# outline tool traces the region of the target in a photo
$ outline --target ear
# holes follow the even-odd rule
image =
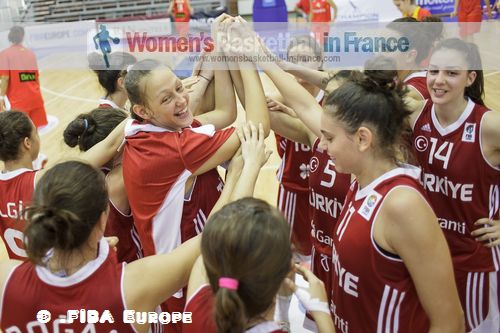
[[[29,137],[25,137],[23,141],[22,140],[22,145],[24,149],[28,151],[31,150],[32,144],[32,142],[30,138]]]
[[[132,108],[132,111],[143,119],[146,120],[148,120],[152,118],[151,114],[148,111],[144,106],[136,104],[134,104]]]
[[[470,87],[475,81],[475,80],[477,77],[477,72],[475,71],[471,71],[470,73],[469,71],[467,78],[467,82],[466,87]]]
[[[358,146],[358,151],[363,152],[369,149],[373,141],[373,134],[371,130],[369,128],[365,127],[360,127],[356,133],[355,136],[355,142]]]
[[[117,80],[117,87],[121,90],[125,90],[124,81],[124,77],[119,77]]]

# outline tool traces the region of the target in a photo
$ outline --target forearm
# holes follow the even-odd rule
[[[249,197],[253,196],[255,185],[261,168],[255,165],[251,165],[245,164],[242,171],[240,176],[231,194],[230,200],[231,202],[245,197]]]
[[[128,119],[126,119],[119,124],[106,138],[81,155],[82,159],[86,160],[90,164],[95,167],[100,167],[106,163],[110,160],[117,154],[118,150],[124,139],[124,129]]]
[[[4,96],[6,95],[9,82],[9,76],[3,75],[1,76],[0,77],[0,96]]]
[[[312,84],[324,90],[325,90],[327,84],[329,80],[329,73],[315,70],[296,64],[289,62],[283,62],[281,67],[287,72]]]
[[[230,75],[234,86],[238,97],[243,107],[244,109],[245,107],[245,93],[242,79],[241,74],[239,70],[230,70]]]
[[[297,115],[302,121],[317,137],[321,137],[321,117],[322,111],[321,107],[313,96],[295,80],[294,80],[275,64],[266,65],[266,73],[271,79],[280,92],[289,107],[290,106],[297,114]]]
[[[211,81],[208,80],[203,77],[201,77],[199,81],[192,86],[192,91],[189,95],[189,107],[192,112],[195,113],[198,109],[204,96]]]
[[[460,1],[461,0],[455,0],[454,7],[454,11],[457,12],[458,10],[459,5]]]
[[[333,322],[333,321],[330,315],[322,312],[312,312],[312,317],[313,317],[318,329],[319,333],[335,333],[335,328]]]
[[[215,204],[210,213],[209,217],[215,213],[228,203],[231,201],[232,193],[239,178],[241,174],[241,170],[229,170],[226,179],[223,190],[218,200]]]
[[[214,76],[215,82],[215,106],[216,110],[219,110],[224,112],[228,119],[233,119],[228,123],[232,123],[236,118],[237,113],[235,93],[232,85],[232,81],[227,66],[225,70],[215,70]]]
[[[268,137],[270,130],[270,123],[266,100],[259,75],[255,68],[251,69],[244,68],[240,70],[244,89],[246,107],[245,108],[247,121],[251,121],[256,125],[260,123],[263,125],[265,136]]]

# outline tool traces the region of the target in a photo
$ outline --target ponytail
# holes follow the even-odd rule
[[[215,320],[218,333],[241,333],[245,331],[247,321],[245,311],[245,307],[237,291],[238,290],[232,290],[225,288],[219,288],[216,293],[215,302]]]

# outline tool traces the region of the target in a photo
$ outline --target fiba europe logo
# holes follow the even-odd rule
[[[107,68],[111,67],[110,66],[108,55],[112,52],[112,48],[111,43],[116,45],[120,43],[120,38],[116,37],[112,37],[105,24],[101,24],[98,32],[93,38],[94,45],[96,50],[100,50],[103,56],[104,62]]]
[[[51,319],[51,314],[49,311],[45,310],[41,310],[37,312],[36,318],[38,322],[43,323],[48,323]]]
[[[419,152],[423,152],[427,149],[428,145],[428,141],[426,137],[422,136],[418,136],[415,140],[415,147]]]
[[[371,208],[375,205],[377,201],[377,197],[375,195],[371,195],[368,199],[367,201],[367,205],[370,209]]]

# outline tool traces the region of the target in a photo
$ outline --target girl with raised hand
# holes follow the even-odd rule
[[[37,182],[48,169],[33,170],[32,162],[38,155],[40,147],[40,139],[36,129],[31,120],[22,112],[12,111],[0,113],[0,159],[4,164],[4,168],[0,174],[0,225],[2,238],[5,244],[9,258],[23,260],[27,257],[23,242],[23,233],[25,226],[25,217],[24,210],[30,203]],[[123,140],[123,134],[125,122],[123,121],[101,142],[79,157],[96,167],[100,167],[112,159],[117,152],[119,146]]]
[[[219,194],[222,184],[217,172],[214,168],[232,157],[239,147],[239,140],[233,128],[223,129],[234,121],[236,116],[236,103],[230,77],[227,71],[215,71],[215,86],[216,110],[193,117],[188,105],[189,97],[181,82],[169,68],[153,60],[146,60],[137,63],[126,76],[125,84],[132,106],[133,117],[137,119],[126,127],[126,143],[123,159],[123,172],[125,185],[135,221],[146,256],[158,253],[168,253],[183,242],[201,232],[208,216]],[[262,124],[266,135],[269,133],[269,120],[262,88],[256,69],[242,69],[241,73],[247,102],[246,107],[247,120]],[[186,209],[185,200],[191,200],[194,189],[199,199],[190,209],[191,218],[184,219]],[[174,308],[181,310],[184,306],[182,301],[172,300]]]
[[[106,183],[102,172],[82,162],[66,162],[57,165],[48,171],[40,180],[35,192],[32,206],[27,213],[28,226],[25,233],[29,261],[23,263],[13,260],[0,262],[0,291],[3,296],[0,308],[0,328],[5,332],[30,330],[35,326],[46,332],[58,332],[61,328],[81,332],[149,332],[150,322],[140,324],[136,312],[143,312],[139,318],[143,318],[144,312],[154,312],[159,304],[187,283],[192,266],[199,253],[200,236],[187,242],[169,254],[152,256],[126,264],[117,262],[114,252],[103,238],[108,212],[108,196]],[[226,186],[216,206],[216,210],[233,198],[250,195],[253,191],[260,164],[238,163],[229,167]],[[67,310],[96,310],[100,319],[113,317],[113,321],[106,320],[95,324],[86,323],[86,318],[78,318],[64,324],[60,318],[66,318]],[[41,310],[48,310],[52,316],[48,323],[37,322],[37,313]],[[132,322],[123,322],[126,309]],[[247,145],[247,149],[253,151],[264,148]]]
[[[500,115],[484,105],[484,79],[480,55],[476,45],[457,39],[446,39],[437,45],[431,57],[427,77],[427,85],[432,99],[425,102],[408,101],[415,111],[412,115],[413,143],[415,154],[422,169],[422,182],[448,242],[454,265],[456,282],[466,319],[467,331],[482,332],[498,331],[500,325],[498,306],[498,282],[500,267],[500,222],[499,218],[500,194]]]
[[[118,238],[117,251],[117,257],[119,261],[131,262],[143,256],[141,243],[135,227],[133,218],[124,184],[123,178],[121,160],[121,153],[109,161],[100,169],[104,172],[109,195],[109,199],[110,205],[107,224],[106,225],[105,236],[109,237],[113,236]],[[71,147],[78,146],[79,150],[85,152],[107,137],[112,130],[127,118],[127,113],[123,110],[105,107],[107,108],[99,108],[85,114],[81,114],[68,124],[64,132],[64,140],[67,145]]]
[[[356,178],[349,189],[339,221],[334,230],[333,241],[332,299],[330,308],[338,329],[344,332],[347,328],[357,332],[392,331],[411,332],[463,332],[463,316],[453,278],[450,254],[436,218],[419,182],[419,170],[402,164],[396,158],[397,146],[405,120],[410,113],[403,100],[404,93],[401,85],[394,81],[395,71],[366,71],[365,74],[353,72],[348,80],[326,98],[321,121],[322,140],[338,171],[353,174]]]

